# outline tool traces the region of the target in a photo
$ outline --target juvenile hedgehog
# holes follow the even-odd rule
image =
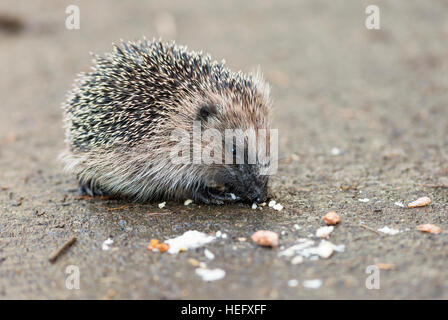
[[[270,107],[269,88],[258,74],[254,76],[231,72],[221,63],[211,60],[210,56],[190,51],[173,43],[143,40],[136,42],[123,42],[115,47],[112,53],[94,57],[94,65],[89,73],[81,73],[63,107],[67,149],[61,156],[66,171],[76,174],[81,192],[91,196],[100,195],[129,198],[140,201],[160,199],[182,199],[191,198],[198,202],[218,204],[235,201],[262,202],[266,200],[268,176],[263,173],[269,163],[269,156],[250,164],[246,162],[204,164],[191,162],[173,163],[172,150],[178,143],[170,137],[175,128],[193,134],[193,121],[199,122],[202,130],[213,129],[225,136],[225,129],[270,129]],[[235,145],[223,147],[223,159],[226,154],[238,158]],[[248,152],[246,144],[243,151],[246,161]],[[202,148],[207,142],[201,142]]]

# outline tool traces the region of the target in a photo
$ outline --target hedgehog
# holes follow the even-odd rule
[[[265,172],[270,163],[270,157],[258,157],[252,164],[245,161],[226,163],[207,163],[191,161],[173,162],[171,155],[176,143],[172,138],[172,131],[180,129],[188,133],[193,133],[193,123],[199,123],[201,130],[211,129],[224,135],[225,130],[270,129],[271,102],[268,84],[264,81],[260,71],[249,74],[230,71],[223,62],[213,61],[207,53],[192,51],[173,42],[144,39],[114,44],[112,52],[101,55],[93,55],[93,65],[90,71],[79,74],[63,105],[63,118],[67,148],[60,157],[66,171],[77,177],[80,192],[84,195],[132,199],[136,201],[177,200],[191,199],[198,203],[219,204],[238,201],[260,203],[266,201],[269,175]],[[242,154],[236,154],[235,139],[232,146],[221,148],[222,153],[235,159]],[[247,136],[243,149],[243,158],[247,160]],[[194,146],[188,145],[189,150],[193,150]],[[200,148],[206,143],[200,141]]]

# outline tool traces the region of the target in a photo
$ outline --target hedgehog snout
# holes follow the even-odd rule
[[[252,202],[259,203],[265,202],[267,198],[267,194],[266,191],[261,188],[259,188],[257,187],[251,194],[249,198]]]
[[[267,187],[268,177],[259,175],[256,166],[245,166],[245,170],[242,171],[244,172],[240,177],[240,181],[244,187],[243,196],[247,200],[251,202],[261,203],[267,200]]]
[[[252,202],[259,203],[265,202],[267,198],[267,183],[261,182],[257,179],[256,181],[252,182],[252,183],[248,188],[247,199]]]

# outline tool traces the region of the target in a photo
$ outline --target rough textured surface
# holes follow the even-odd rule
[[[169,4],[134,1],[80,1],[81,28],[78,32],[65,29],[65,8],[70,1],[1,1],[0,11],[18,16],[25,22],[25,29],[14,32],[0,30],[0,106],[0,187],[8,188],[0,190],[0,298],[277,298],[281,299],[310,298],[448,298],[448,254],[447,189],[424,186],[447,184],[448,123],[447,104],[448,5],[446,1],[375,1],[381,7],[381,31],[368,31],[364,26],[366,1],[297,1],[213,3],[185,1]],[[274,127],[279,127],[280,151],[285,158],[271,185],[273,198],[286,207],[280,212],[268,209],[255,210],[243,205],[212,207],[168,203],[163,210],[155,204],[136,205],[118,201],[77,199],[75,179],[63,174],[56,157],[64,147],[60,105],[76,74],[90,67],[89,51],[102,54],[120,39],[133,39],[143,36],[166,35],[197,50],[207,50],[215,59],[225,58],[230,69],[248,71],[260,64],[271,85],[276,109]],[[322,215],[334,209],[341,215],[341,222],[331,234],[330,242],[346,245],[346,250],[327,259],[292,265],[288,259],[276,257],[279,249],[268,249],[236,240],[261,229],[279,232],[281,246],[288,247],[323,225]],[[147,252],[146,247],[152,237],[162,241],[192,229],[206,232],[223,231],[229,236],[206,246],[217,257],[208,262],[201,249],[174,255]],[[188,258],[194,258],[227,272],[224,279],[206,284],[196,274]],[[381,271],[381,290],[366,290],[366,267],[377,263],[392,263],[396,268]],[[67,290],[65,268],[69,265],[80,266],[81,290]],[[52,265],[47,257],[72,236],[77,236],[77,242]],[[429,196],[433,202],[428,207],[409,209],[393,205],[397,200],[406,204],[422,196]],[[361,221],[374,230],[386,226],[405,231],[393,236],[381,235],[358,226]],[[441,234],[423,234],[415,226],[425,223],[436,224],[444,230]],[[319,289],[304,289],[302,282],[319,278],[324,282]],[[109,237],[115,239],[109,251],[102,251],[102,243]],[[291,278],[299,281],[298,287],[287,287]]]

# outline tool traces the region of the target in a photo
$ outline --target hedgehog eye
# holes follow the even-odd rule
[[[198,120],[206,121],[210,116],[213,116],[217,114],[218,113],[218,109],[216,105],[214,104],[206,104],[200,107],[197,117],[197,121]]]

